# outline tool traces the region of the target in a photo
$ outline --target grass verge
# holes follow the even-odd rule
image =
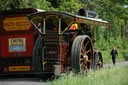
[[[71,73],[68,75],[65,74],[64,76],[59,78],[60,79],[55,79],[54,81],[50,82],[48,82],[48,85],[128,85],[128,72],[127,74],[128,70],[128,67],[119,67],[115,66],[112,68],[107,68],[95,71],[92,71],[88,73],[88,76],[79,75],[78,73],[77,75],[72,73]]]

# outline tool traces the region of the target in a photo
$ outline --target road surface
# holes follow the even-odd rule
[[[43,82],[40,78],[37,78],[35,77],[36,78],[32,77],[34,78],[30,77],[22,77],[24,78],[20,77],[21,78],[17,77],[14,78],[10,77],[9,78],[5,77],[3,80],[1,77],[0,81],[0,85],[47,85],[45,84],[47,83],[45,79]]]
[[[128,61],[125,61],[121,62],[117,62],[115,66],[124,66],[128,66]],[[114,66],[112,63],[106,63],[108,64],[104,64],[104,69],[106,67],[110,67]]]
[[[0,78],[0,85],[47,85],[47,80],[41,80],[40,78],[34,77],[13,77],[15,78],[10,77],[6,77],[4,78]],[[128,61],[124,61],[126,62],[119,62],[115,65],[118,66],[128,66]],[[112,64],[106,64],[105,63],[104,68],[108,67],[112,67],[114,65]]]

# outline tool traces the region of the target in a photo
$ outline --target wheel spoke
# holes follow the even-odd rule
[[[90,51],[91,53],[91,49],[90,49],[86,52],[87,55]]]
[[[81,62],[80,67],[82,67],[83,63],[82,64]]]
[[[82,53],[79,54],[82,56],[84,56],[84,54]]]
[[[91,60],[88,60],[86,61],[91,63]]]
[[[84,58],[80,58],[80,61],[84,60],[82,59]]]
[[[84,43],[82,45],[82,49],[80,50],[84,51],[85,50]]]
[[[84,47],[84,49],[85,51],[87,46],[89,42],[89,41],[88,40]]]
[[[82,45],[82,51],[85,51],[87,46],[89,42],[88,40],[87,42],[84,46],[84,42]]]
[[[87,64],[86,64],[82,62],[80,65],[81,73],[83,74],[87,73],[88,69]]]
[[[100,60],[99,64],[101,68],[102,66],[102,62]]]

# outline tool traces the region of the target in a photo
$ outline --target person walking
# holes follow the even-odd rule
[[[118,55],[118,53],[116,49],[114,48],[116,47],[114,47],[111,52],[112,60],[114,66],[116,63],[116,58]]]

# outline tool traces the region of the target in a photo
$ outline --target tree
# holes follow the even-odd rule
[[[26,8],[27,6],[27,2],[28,4],[29,0],[2,0],[0,4],[0,9],[3,10],[15,9],[22,8]]]
[[[58,10],[62,11],[66,11],[71,13],[76,14],[81,7],[82,9],[82,5],[77,1],[79,0],[69,0],[67,1],[61,2],[59,7]]]
[[[36,0],[38,1],[32,0],[2,0],[0,4],[0,9],[3,10],[15,9],[26,8],[35,8],[47,10],[53,9],[55,8],[51,6],[51,3],[45,0]]]
[[[77,13],[80,8],[85,8],[86,10],[90,10],[95,11],[99,14],[99,18],[101,18],[109,22],[109,28],[106,29],[102,31],[101,35],[98,34],[99,36],[103,36],[102,40],[103,39],[107,40],[106,41],[117,40],[117,37],[122,37],[124,40],[128,35],[128,8],[124,7],[127,6],[128,6],[128,0],[2,0],[0,4],[0,10],[16,9],[23,8],[36,8],[46,10],[51,10],[66,11],[74,14],[78,14]],[[111,40],[110,39],[111,37]]]

